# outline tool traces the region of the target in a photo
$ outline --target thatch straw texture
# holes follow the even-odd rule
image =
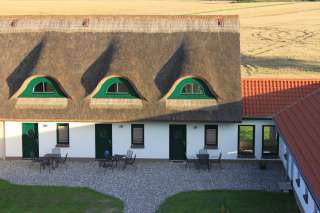
[[[40,32],[0,33],[0,47],[2,51],[0,58],[0,120],[48,120],[122,122],[144,120],[218,122],[241,121],[240,56],[239,32],[215,31],[210,32],[192,31],[173,32],[168,28],[167,33],[135,32],[69,32]],[[25,81],[35,76],[43,76],[49,76],[57,82],[68,96],[68,105],[62,109],[39,109],[25,108],[21,109],[16,107],[18,94]],[[103,79],[109,76],[121,76],[129,80],[143,98],[141,107],[100,108],[90,107],[92,93]],[[176,82],[186,76],[194,76],[205,80],[209,87],[217,96],[216,104],[211,106],[198,104],[196,110],[192,107],[178,111],[166,106],[164,98]],[[184,18],[195,25],[199,22],[204,23],[209,21],[211,17]],[[185,22],[183,17],[176,17],[177,21]],[[148,20],[158,20],[153,17],[144,17]],[[113,25],[113,30],[116,31],[117,27]]]

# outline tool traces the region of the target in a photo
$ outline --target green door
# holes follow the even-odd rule
[[[38,124],[36,123],[23,123],[22,126],[22,152],[23,158],[27,159],[30,158],[34,157],[38,158],[39,156],[38,134]]]
[[[185,160],[186,146],[186,125],[170,125],[169,133],[170,137],[169,154],[169,159],[172,160]]]
[[[112,125],[110,124],[96,124],[95,127],[95,133],[96,159],[100,159],[104,158],[104,154],[105,150],[109,150],[109,151],[112,156]]]

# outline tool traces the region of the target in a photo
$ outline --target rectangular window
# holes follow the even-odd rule
[[[308,204],[308,190],[306,186],[305,187],[305,192],[303,196],[304,199],[306,204]]]
[[[144,146],[144,124],[132,124],[131,127],[132,143],[132,148],[143,148]]]
[[[277,157],[278,155],[278,139],[279,141],[278,135],[276,129],[276,127],[272,125],[266,125],[262,127],[262,151],[263,157]]]
[[[205,125],[205,148],[210,149],[214,149],[218,148],[218,126],[216,125]]]
[[[60,146],[69,146],[69,124],[67,123],[58,123],[57,126],[57,145]]]
[[[253,125],[239,125],[238,128],[238,156],[241,157],[254,157],[254,146],[255,130],[255,126]]]
[[[297,173],[296,183],[299,188],[300,186],[300,175],[301,174]]]

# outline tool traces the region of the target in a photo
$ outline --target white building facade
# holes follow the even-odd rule
[[[128,149],[132,149],[139,159],[170,159],[170,126],[174,125],[185,126],[185,130],[186,148],[185,146],[186,157],[191,158],[195,157],[199,150],[206,148],[205,144],[205,125],[213,125],[217,126],[217,146],[213,148],[207,148],[208,152],[213,157],[217,157],[221,151],[223,159],[238,159],[239,126],[244,125],[250,125],[254,126],[254,155],[247,159],[262,159],[262,130],[264,125],[273,126],[274,124],[272,120],[245,120],[241,123],[219,123],[215,124],[207,123],[174,123],[156,122],[138,123],[143,124],[144,128],[143,134],[144,142],[143,146],[137,147],[132,145],[132,123],[120,123],[110,124],[112,129],[112,154],[125,154]],[[74,122],[63,122],[68,124],[69,128],[69,137],[67,146],[61,146],[61,152],[63,155],[67,153],[72,158],[96,158],[96,134],[95,130],[96,126],[94,123]],[[2,158],[23,158],[23,122],[5,121],[3,127],[4,136],[1,148]],[[45,155],[58,145],[57,126],[57,122],[39,122],[37,126],[38,128],[38,144],[39,156]]]
[[[279,142],[280,147],[279,152],[279,156],[284,167],[287,175],[292,184],[293,190],[296,196],[300,209],[307,213],[319,213],[320,209],[317,205],[315,201],[314,196],[308,186],[301,170],[300,170],[294,157],[288,148],[283,138],[281,136]]]

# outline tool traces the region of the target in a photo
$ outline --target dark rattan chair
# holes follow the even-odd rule
[[[57,165],[62,164],[66,164],[66,163],[68,159],[68,154],[67,152],[64,158],[60,157],[57,162],[59,164]]]
[[[135,153],[134,157],[126,157],[124,163],[123,169],[125,169],[127,165],[136,166],[134,164],[136,159],[136,155]]]
[[[213,164],[216,163],[220,166],[221,166],[222,152],[220,152],[219,155],[220,156],[216,159],[212,159],[211,161]]]
[[[107,149],[104,153],[104,159],[100,161],[99,162],[99,167],[107,168],[111,168],[113,172],[115,159],[111,156],[109,151]]]
[[[203,167],[207,168],[209,172],[210,168],[210,163],[209,154],[197,154],[198,162],[198,169],[202,168]]]
[[[40,174],[41,172],[41,171],[47,167],[48,167],[49,171],[50,174],[51,170],[51,163],[49,158],[41,157],[43,158],[39,158],[40,168]]]

